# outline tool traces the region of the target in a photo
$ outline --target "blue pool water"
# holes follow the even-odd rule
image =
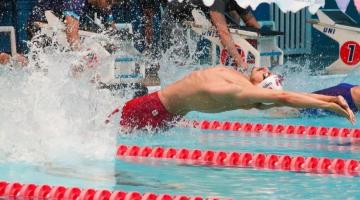
[[[38,165],[18,163],[14,162],[0,165],[1,179],[9,181],[18,181],[24,183],[30,183],[59,185],[116,190],[177,194],[228,197],[234,199],[360,199],[360,177],[355,177],[288,172],[260,170],[237,168],[229,168],[190,166],[179,165],[172,162],[149,160],[141,161],[118,160],[113,158],[72,160],[70,155],[69,160]],[[346,141],[332,140],[325,138],[318,139],[302,137],[284,137],[272,136],[267,134],[257,135],[238,132],[216,131],[205,131],[194,129],[176,128],[166,132],[154,134],[139,133],[131,135],[121,135],[117,137],[118,144],[157,146],[184,148],[191,148],[246,152],[255,152],[336,158],[353,159],[360,160],[360,144],[348,145]],[[226,113],[214,115],[208,115],[196,113],[189,114],[188,118],[212,119],[251,122],[316,125],[320,126],[353,127],[344,119],[337,117],[324,117],[316,119],[305,118],[283,119],[274,119],[260,118],[258,113],[252,115],[242,113],[240,110]]]

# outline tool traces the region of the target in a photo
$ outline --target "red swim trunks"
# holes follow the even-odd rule
[[[174,125],[174,122],[181,119],[181,115],[176,115],[168,112],[160,100],[158,95],[158,91],[150,94],[143,96],[135,98],[129,101],[124,105],[120,122],[120,125],[124,127],[141,129],[145,127],[165,129],[169,128]]]

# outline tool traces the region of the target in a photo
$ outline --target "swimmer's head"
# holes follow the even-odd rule
[[[265,67],[260,67],[262,68],[256,67],[254,67],[251,72],[250,79],[251,83],[260,87],[265,88],[278,90],[282,90],[283,89],[282,84],[283,78],[279,75],[278,75],[271,73],[269,69]]]

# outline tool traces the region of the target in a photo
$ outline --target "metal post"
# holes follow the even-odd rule
[[[13,55],[14,57],[17,53],[16,45],[16,41],[15,30],[13,26],[0,26],[0,32],[5,32],[10,33],[11,50],[12,57]]]

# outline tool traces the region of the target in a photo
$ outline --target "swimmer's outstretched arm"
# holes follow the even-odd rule
[[[347,110],[348,113],[352,113],[352,111],[347,102],[341,95],[335,96],[330,96],[318,94],[308,93],[304,93],[304,94],[317,99],[329,102],[331,102],[335,103],[339,105],[346,110]]]
[[[273,107],[279,106],[288,106],[298,108],[319,108],[332,111],[337,113],[347,118],[351,123],[355,123],[355,117],[353,113],[349,108],[346,102],[341,98],[337,101],[325,101],[319,98],[315,98],[311,95],[292,92],[271,90],[269,89],[265,89],[253,86],[255,87],[247,88],[248,89],[241,88],[237,96],[239,100],[246,100],[249,104],[253,104],[256,109],[256,104],[261,103],[274,103]]]
[[[337,96],[330,96],[318,94],[310,93],[300,93],[314,98],[321,100],[329,102],[336,102],[337,100]]]

